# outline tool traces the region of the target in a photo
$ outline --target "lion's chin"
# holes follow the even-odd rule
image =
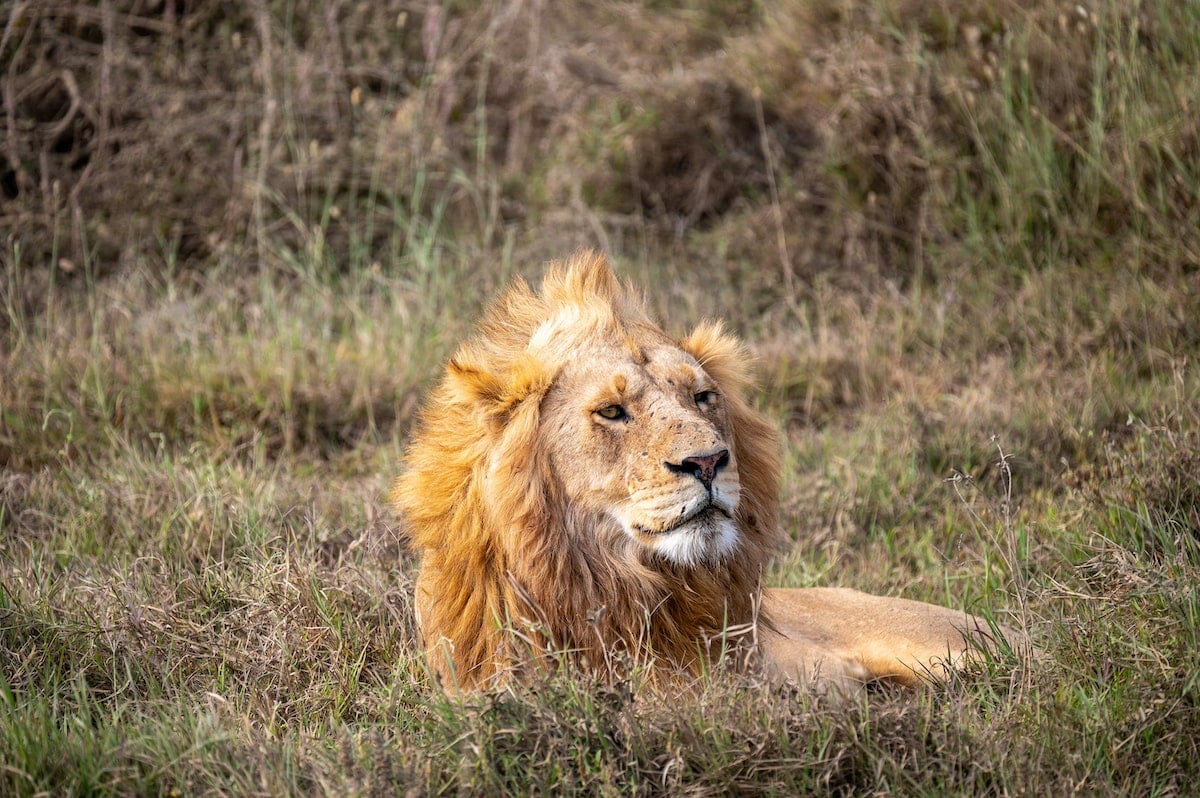
[[[665,560],[684,566],[719,563],[733,553],[738,543],[738,532],[733,520],[721,510],[715,507],[709,507],[681,524],[660,533],[633,532],[634,537]]]

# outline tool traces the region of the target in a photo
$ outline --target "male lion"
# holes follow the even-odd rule
[[[775,674],[844,686],[878,679],[916,685],[975,651],[988,626],[972,616],[932,605],[835,588],[760,589],[760,577],[782,538],[777,522],[780,441],[773,427],[744,400],[749,353],[718,324],[704,324],[676,343],[648,318],[638,293],[618,281],[601,255],[586,252],[550,269],[538,294],[519,279],[488,311],[475,338],[458,349],[428,405],[391,497],[421,558],[415,604],[431,664],[441,682],[454,690],[486,685],[528,660],[550,655],[598,672],[628,661],[650,663],[655,671],[699,671],[726,649],[731,630],[749,630],[766,665]]]

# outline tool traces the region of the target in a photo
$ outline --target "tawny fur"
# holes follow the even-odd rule
[[[758,626],[771,669],[798,678],[826,677],[839,682],[885,677],[911,682],[938,657],[950,661],[969,648],[957,628],[975,619],[948,610],[845,591],[771,591],[763,609],[760,580],[768,560],[780,544],[776,507],[780,470],[778,433],[746,401],[748,351],[717,324],[704,324],[676,343],[648,318],[638,292],[618,281],[601,255],[586,252],[551,268],[537,293],[520,279],[489,309],[474,338],[458,349],[429,401],[391,498],[405,520],[409,543],[421,556],[416,599],[421,629],[434,671],[446,685],[465,689],[485,684],[549,650],[579,666],[604,672],[620,659],[653,663],[659,668],[695,672],[718,652],[725,630]],[[658,390],[676,378],[660,371],[665,357],[681,379],[712,380],[722,407],[693,425],[728,448],[741,490],[733,518],[738,540],[732,556],[675,562],[616,530],[606,506],[582,495],[580,486],[614,479],[596,464],[609,456],[602,423],[579,427],[581,393],[597,390],[626,391],[624,375],[655,366]],[[846,623],[845,613],[865,611],[900,624],[892,638],[867,639],[862,632],[871,621]],[[672,404],[667,414],[677,426],[694,423],[688,412]],[[668,454],[646,451],[647,462],[660,463]]]

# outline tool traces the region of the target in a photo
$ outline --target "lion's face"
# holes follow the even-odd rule
[[[576,355],[563,365],[542,403],[540,426],[549,461],[573,510],[607,522],[585,532],[603,535],[624,536],[668,561],[687,566],[719,561],[736,551],[739,535],[734,519],[741,489],[725,400],[718,385],[695,358],[656,329],[601,331],[598,340],[570,342]]]
[[[741,395],[750,386],[747,350],[717,323],[702,323],[677,343],[651,320],[637,291],[619,282],[601,255],[583,253],[549,269],[538,292],[519,280],[490,306],[474,337],[459,347],[427,404],[393,495],[412,547],[422,555],[416,593],[422,630],[435,670],[451,684],[476,685],[514,663],[514,640],[563,648],[588,667],[610,667],[615,649],[642,652],[688,669],[725,628],[755,622],[759,579],[778,538],[776,506],[780,469],[777,432]]]

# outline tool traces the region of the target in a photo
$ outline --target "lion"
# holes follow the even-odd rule
[[[390,497],[420,558],[414,604],[432,672],[447,689],[468,690],[495,684],[533,661],[564,662],[597,674],[611,674],[616,663],[647,663],[653,673],[699,674],[736,649],[739,663],[759,662],[772,675],[801,682],[846,687],[880,681],[912,686],[942,678],[957,664],[976,655],[991,633],[988,623],[963,612],[909,600],[874,596],[846,588],[762,589],[761,576],[784,540],[777,516],[782,447],[778,431],[748,402],[750,353],[718,323],[706,322],[677,342],[650,319],[638,291],[617,279],[604,257],[589,250],[550,267],[537,293],[519,278],[486,312],[475,337],[458,348],[428,401]]]

